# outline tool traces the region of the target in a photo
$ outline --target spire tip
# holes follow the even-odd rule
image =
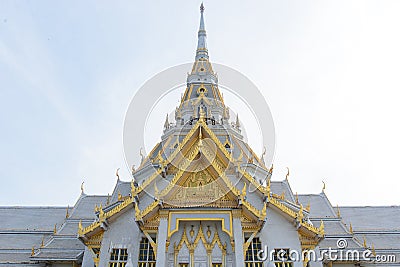
[[[205,8],[204,9],[203,1],[200,6],[200,12],[203,13]]]

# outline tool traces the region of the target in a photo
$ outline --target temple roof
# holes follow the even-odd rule
[[[320,193],[322,194],[299,194],[298,196],[299,202],[305,206],[310,205],[310,216],[316,218],[336,217],[336,215],[328,199],[324,193]]]
[[[385,230],[398,231],[400,234],[400,206],[344,206],[340,208],[340,212],[343,219],[347,224],[351,223],[354,231],[387,231]]]
[[[53,231],[54,225],[57,224],[61,224],[65,218],[66,211],[67,207],[20,207],[0,207],[0,231]]]
[[[79,221],[84,220],[83,225],[87,226],[95,219],[94,209],[95,205],[106,204],[107,196],[100,196],[81,194],[74,206],[68,209],[68,219],[67,216],[67,207],[0,207],[0,214],[2,214],[0,221],[0,263],[25,262],[29,263],[31,258],[37,261],[43,260],[44,261],[50,260],[54,261],[75,260],[82,256],[84,246],[76,235]],[[31,257],[33,247],[35,255]]]

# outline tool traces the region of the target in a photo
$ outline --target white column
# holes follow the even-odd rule
[[[243,245],[244,243],[242,229],[240,217],[241,215],[239,211],[235,211],[237,212],[233,212],[233,235],[235,246],[235,254],[234,252],[235,258],[235,266],[238,267],[243,267],[244,265]]]
[[[157,237],[157,250],[156,263],[156,267],[165,267],[166,265],[166,244],[168,228],[168,219],[164,217],[161,217],[160,220]]]

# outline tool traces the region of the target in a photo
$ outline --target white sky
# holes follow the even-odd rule
[[[120,167],[121,179],[129,179],[124,163],[122,147],[122,128],[125,112],[134,93],[151,76],[168,67],[178,64],[193,61],[199,20],[199,1],[84,1],[4,1],[0,1],[0,141],[0,205],[73,205],[80,193],[80,183],[84,180],[87,194],[108,194],[116,182],[115,169]],[[322,1],[261,1],[205,1],[205,19],[211,60],[234,68],[246,75],[259,87],[271,108],[275,121],[277,140],[274,180],[283,180],[288,166],[291,172],[289,179],[294,193],[320,193],[323,179],[327,185],[326,193],[334,205],[399,205],[398,191],[400,186],[398,170],[400,143],[399,106],[400,92],[400,0],[357,1],[350,0]]]

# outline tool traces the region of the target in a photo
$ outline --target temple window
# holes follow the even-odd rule
[[[139,249],[139,256],[138,267],[155,267],[156,265],[156,260],[153,248],[147,238],[142,238]],[[153,238],[154,242],[156,242],[155,239],[156,238]]]
[[[126,248],[113,248],[111,252],[109,264],[109,267],[125,267],[126,264],[128,259],[128,253]]]
[[[293,267],[293,262],[291,262],[289,255],[289,249],[287,248],[275,248],[274,251],[273,255],[273,259],[275,266],[276,267]]]
[[[262,260],[258,258],[257,254],[262,248],[260,247],[262,247],[260,239],[257,237],[255,237],[247,249],[245,257],[245,267],[263,267],[264,265]]]

